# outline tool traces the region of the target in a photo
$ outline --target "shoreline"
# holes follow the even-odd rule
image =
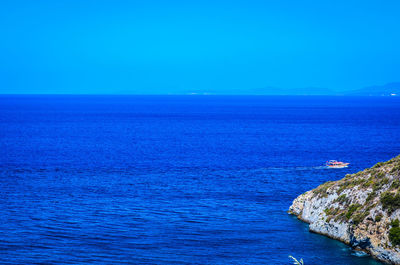
[[[328,233],[324,233],[312,230],[309,226],[309,232],[323,236],[324,236],[333,240],[336,240],[347,245],[347,246],[351,247],[352,250],[359,251],[366,253],[369,257],[377,261],[381,262],[385,264],[397,264],[395,263],[390,263],[390,262],[385,260],[381,260],[372,254],[368,249],[356,248],[351,245],[351,243],[341,239],[342,238],[336,237]],[[296,216],[296,218],[300,221],[309,225],[311,223],[303,219],[298,215],[292,212],[288,211],[287,213],[290,215]]]

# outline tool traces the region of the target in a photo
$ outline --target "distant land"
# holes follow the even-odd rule
[[[297,95],[312,95],[329,96],[331,95],[342,96],[400,96],[400,82],[392,82],[384,85],[380,85],[370,86],[359,89],[345,91],[341,91],[325,88],[314,87],[294,88],[283,88],[268,86],[268,87],[249,89],[245,89],[227,90],[222,92],[215,90],[192,90],[185,94],[202,95]]]
[[[357,90],[351,91],[346,94],[351,95],[374,96],[396,96],[400,95],[400,82],[393,82],[395,83],[390,83],[380,86],[371,86],[367,87]]]
[[[203,90],[192,91],[188,94],[219,95],[223,95],[221,94],[228,95],[331,95],[338,94],[334,91],[326,88],[311,87],[299,88],[286,88],[274,87],[270,86],[268,87],[248,89],[238,89],[221,91],[213,90],[201,91]]]
[[[377,85],[351,90],[336,89],[319,87],[286,88],[270,86],[259,88],[233,89],[220,89],[216,88],[210,89],[194,89],[176,88],[172,87],[163,89],[152,89],[145,93],[135,93],[128,89],[112,89],[106,92],[98,93],[98,95],[233,95],[251,95],[258,96],[256,95],[275,96],[400,96],[400,82],[392,82],[382,85]],[[39,93],[31,93],[31,95],[37,94],[48,95],[95,95],[96,93],[87,92],[83,90],[78,93],[66,93],[62,91],[56,91],[49,90]],[[30,94],[28,93],[4,93],[0,92],[0,94]]]

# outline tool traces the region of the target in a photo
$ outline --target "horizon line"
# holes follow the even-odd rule
[[[19,93],[15,94],[11,93],[0,93],[0,96],[262,96],[260,97],[269,96],[288,96],[313,97],[317,96],[322,97],[320,96],[329,97],[392,97],[394,96],[376,95],[363,95],[329,94],[211,94],[207,93],[205,94],[201,93],[187,94],[138,94],[132,93],[128,94],[108,93],[81,93],[83,94],[77,93]]]

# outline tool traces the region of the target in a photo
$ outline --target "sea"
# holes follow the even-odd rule
[[[327,181],[337,180],[400,154],[400,97],[240,96],[209,96],[43,95],[2,95],[0,102],[0,264],[293,264],[289,256],[304,260],[305,265],[330,264],[341,265],[382,264],[354,250],[342,243],[308,231],[308,226],[286,212],[296,196]],[[325,161],[333,159],[351,163],[346,169],[326,169]]]

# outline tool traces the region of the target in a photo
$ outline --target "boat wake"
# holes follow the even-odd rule
[[[328,167],[324,166],[312,166],[310,167],[268,167],[260,169],[258,170],[267,171],[301,171],[305,171],[318,170],[329,169]]]

